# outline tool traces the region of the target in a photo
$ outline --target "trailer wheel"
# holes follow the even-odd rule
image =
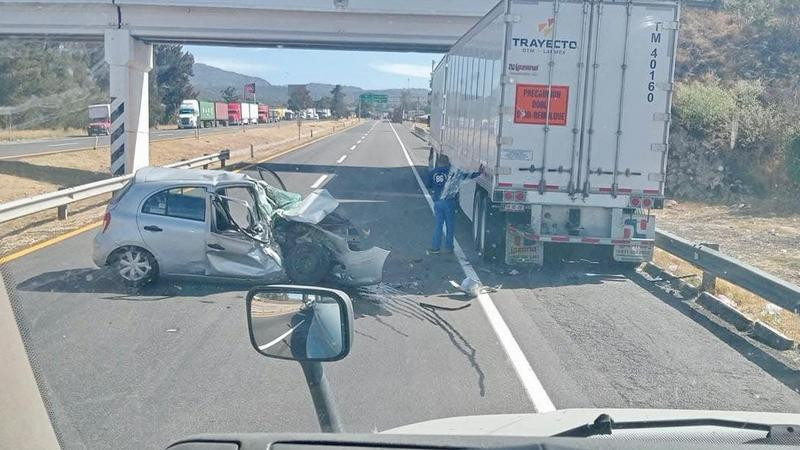
[[[473,202],[472,215],[471,219],[472,225],[472,236],[474,248],[480,252],[479,230],[481,229],[480,221],[481,215],[479,210],[480,204],[480,200],[482,196],[482,192],[480,189],[476,189]]]
[[[478,203],[477,220],[478,226],[477,245],[477,249],[482,255],[484,260],[494,262],[504,262],[505,258],[505,231],[506,223],[504,213],[491,208],[488,196],[481,191]]]

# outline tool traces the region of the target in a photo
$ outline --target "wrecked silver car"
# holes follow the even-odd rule
[[[172,275],[244,279],[264,283],[291,282],[299,284],[316,284],[326,279],[345,286],[363,286],[381,282],[383,266],[389,251],[377,247],[361,250],[361,242],[368,234],[337,213],[338,201],[325,190],[319,189],[306,196],[284,190],[279,178],[273,183],[232,172],[147,167],[139,170],[127,185],[116,194],[107,207],[101,230],[94,239],[93,260],[99,266],[110,266],[127,285],[137,287],[150,283],[162,275]]]

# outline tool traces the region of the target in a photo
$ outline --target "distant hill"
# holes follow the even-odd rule
[[[201,63],[194,63],[194,75],[191,79],[192,84],[197,91],[201,99],[220,99],[220,92],[230,85],[240,89],[246,84],[256,82],[256,99],[268,103],[285,104],[288,99],[288,88],[284,85],[274,85],[259,77],[251,76],[221,69]],[[344,85],[343,90],[346,97],[346,102],[351,103],[362,93],[367,92],[388,95],[390,99],[399,99],[403,89],[365,90],[359,87]],[[330,91],[336,86],[332,84],[309,83],[307,87],[313,99],[316,100],[325,96],[330,96]],[[421,101],[427,97],[428,89],[410,89],[411,97],[418,97]]]

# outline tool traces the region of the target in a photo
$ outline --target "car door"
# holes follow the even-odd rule
[[[144,242],[156,259],[162,274],[201,275],[205,273],[205,259],[206,237],[209,228],[208,213],[208,196],[205,188],[198,186],[176,186],[163,189],[152,194],[143,201],[137,216],[137,226]]]
[[[206,239],[206,274],[212,276],[230,277],[252,279],[267,280],[280,278],[281,269],[280,256],[271,246],[257,241],[238,230],[236,224],[240,227],[245,228],[256,223],[268,227],[266,220],[261,217],[256,205],[254,186],[247,184],[230,184],[216,189],[219,201],[212,202],[211,227]]]

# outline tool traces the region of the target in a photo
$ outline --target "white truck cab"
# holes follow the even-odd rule
[[[192,99],[187,99],[182,101],[179,109],[178,122],[178,129],[191,128],[197,128],[199,121],[199,101]]]

